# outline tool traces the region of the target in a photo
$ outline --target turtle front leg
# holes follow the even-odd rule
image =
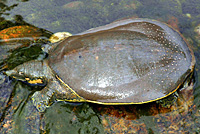
[[[48,106],[49,107],[55,100],[53,96],[59,91],[57,90],[62,90],[62,88],[58,82],[54,79],[54,80],[49,81],[47,85],[40,91],[36,91],[31,97],[33,104],[37,109],[40,112],[44,112]]]
[[[60,101],[77,102],[86,102],[86,100],[75,93],[71,88],[66,85],[62,84],[63,83],[57,80],[59,79],[54,78],[53,80],[49,81],[45,88],[44,88],[40,91],[36,91],[32,96],[31,98],[35,107],[36,107],[39,112],[44,112],[46,109],[48,107],[56,101]]]

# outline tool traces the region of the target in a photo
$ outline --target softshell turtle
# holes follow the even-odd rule
[[[52,48],[49,52],[49,57],[42,61],[35,60],[27,62],[18,66],[12,70],[6,72],[7,75],[30,84],[33,85],[43,84],[46,86],[40,91],[36,91],[32,97],[33,102],[37,109],[42,112],[50,105],[50,100],[54,99],[75,102],[90,102],[109,105],[138,104],[146,103],[158,100],[168,96],[176,91],[186,80],[193,72],[195,63],[194,54],[180,33],[163,23],[148,19],[126,19],[103,26],[88,30],[82,33],[71,36],[52,47]]]

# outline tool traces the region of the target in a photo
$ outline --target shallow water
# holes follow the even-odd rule
[[[0,30],[15,26],[25,25],[34,26],[40,28],[39,32],[32,32],[43,39],[48,38],[52,33],[66,31],[75,34],[91,28],[103,25],[125,18],[135,18],[135,17],[156,19],[167,23],[178,30],[190,43],[195,55],[197,62],[195,72],[194,93],[188,92],[182,94],[188,94],[184,101],[178,99],[173,107],[165,108],[156,103],[138,105],[122,106],[105,106],[87,103],[77,103],[57,102],[53,104],[43,113],[39,113],[33,105],[30,99],[31,95],[42,87],[32,87],[7,77],[1,71],[0,76],[0,106],[1,104],[0,113],[1,122],[0,133],[80,133],[184,133],[200,133],[200,77],[200,53],[200,31],[197,27],[200,23],[200,1],[196,0],[165,0],[161,1],[153,0],[149,1],[141,0],[91,0],[81,0],[77,1],[69,0],[48,0],[44,1],[38,0],[31,1],[25,0],[4,0],[0,2],[0,21]],[[45,40],[35,42],[31,40],[25,43],[18,39],[13,41],[7,42],[1,40],[0,45],[0,67],[6,66],[10,69],[26,61],[39,57],[45,57],[46,55],[42,53],[40,48],[42,44],[49,43]],[[0,38],[7,34],[0,31]],[[23,36],[18,36],[21,38],[26,37],[27,33]],[[19,46],[23,47],[15,49]]]

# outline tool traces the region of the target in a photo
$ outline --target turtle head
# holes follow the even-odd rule
[[[28,84],[33,86],[37,85],[42,86],[46,85],[46,82],[49,77],[50,73],[50,72],[46,66],[42,61],[29,61],[31,62],[27,62],[16,67],[12,70],[9,70],[5,72],[6,75],[13,78],[21,81]]]

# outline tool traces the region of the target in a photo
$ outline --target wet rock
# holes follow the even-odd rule
[[[68,3],[63,6],[64,9],[73,9],[78,8],[85,5],[84,4],[82,1],[74,1],[69,3]]]
[[[139,1],[135,0],[133,2],[132,0],[129,4],[125,5],[125,8],[131,8],[135,10],[135,9],[139,8],[140,5],[141,7],[141,3]]]
[[[196,34],[195,38],[200,46],[200,24],[198,24],[194,29],[194,30]]]
[[[33,39],[31,40],[37,39],[37,37],[41,37],[42,35],[42,31],[38,28],[30,26],[16,26],[12,27],[5,29],[1,31],[0,32],[0,39],[6,41],[10,41],[15,39],[16,38],[23,38],[21,37],[25,38],[25,37],[29,39]]]
[[[179,31],[179,26],[178,25],[179,23],[178,18],[177,18],[174,16],[170,16],[168,22],[167,20],[167,24],[168,24],[174,28]]]

